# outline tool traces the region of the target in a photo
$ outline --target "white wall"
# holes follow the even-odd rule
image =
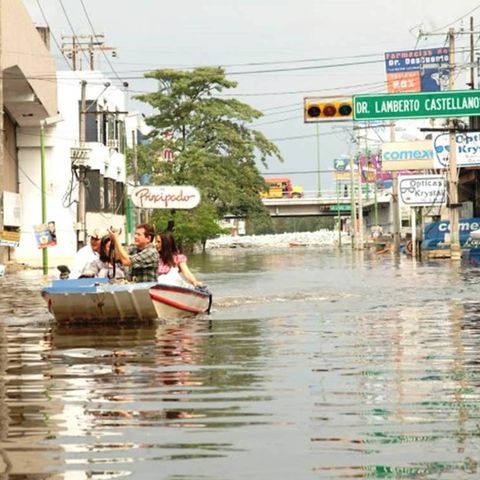
[[[86,100],[95,100],[110,111],[125,111],[125,93],[119,88],[111,85],[106,89],[104,84],[108,81],[100,72],[58,72],[58,103],[59,113],[64,120],[55,125],[45,127],[45,155],[46,175],[47,221],[56,221],[57,245],[48,249],[49,264],[53,267],[62,263],[70,264],[77,249],[77,241],[75,227],[77,214],[78,182],[71,170],[70,148],[78,146],[79,130],[79,118],[80,80],[87,80]],[[38,268],[42,264],[42,253],[37,247],[33,226],[41,222],[41,169],[39,128],[17,128],[17,138],[19,165],[19,189],[22,199],[22,221],[20,246],[15,250],[15,260]],[[125,159],[123,155],[99,143],[93,143],[85,145],[91,148],[91,167],[100,170],[103,175],[125,183]],[[118,228],[124,228],[125,216],[100,213],[87,213],[86,218],[87,231],[100,227],[114,226]]]

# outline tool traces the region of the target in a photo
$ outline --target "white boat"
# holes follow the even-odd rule
[[[127,320],[131,319],[147,321],[154,320],[158,318],[179,318],[192,316],[203,313],[209,313],[212,299],[211,293],[206,290],[173,286],[153,282],[120,284],[110,283],[107,278],[83,278],[68,280],[54,280],[51,286],[44,288],[41,293],[47,302],[48,308],[53,317],[59,322],[93,320]]]

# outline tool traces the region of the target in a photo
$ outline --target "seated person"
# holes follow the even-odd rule
[[[111,239],[108,234],[101,239],[99,250],[99,256],[83,269],[81,277],[101,277],[118,280],[126,279],[126,275],[125,270],[122,264],[114,259],[112,254],[113,250],[111,247]]]
[[[74,258],[73,266],[70,273],[69,278],[74,279],[79,278],[82,274],[83,271],[90,263],[98,258],[98,254],[102,237],[108,233],[101,229],[94,229],[89,236],[89,243],[77,251]]]
[[[197,280],[187,265],[187,257],[181,253],[177,246],[174,238],[172,234],[168,232],[157,235],[157,248],[160,258],[158,272],[158,281],[161,283],[166,283],[181,286],[189,286],[184,284],[187,282],[195,287],[202,286],[201,282]]]

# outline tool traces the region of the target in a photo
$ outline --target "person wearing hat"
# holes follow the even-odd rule
[[[83,247],[75,254],[73,266],[69,278],[74,279],[79,278],[86,267],[87,267],[95,260],[99,258],[99,251],[102,237],[109,234],[107,231],[96,227],[91,233],[89,237],[89,243]]]

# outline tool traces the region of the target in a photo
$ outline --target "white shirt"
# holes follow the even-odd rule
[[[74,261],[69,278],[76,279],[81,275],[85,267],[98,258],[98,254],[93,250],[90,244],[88,244],[76,252],[74,259]]]

